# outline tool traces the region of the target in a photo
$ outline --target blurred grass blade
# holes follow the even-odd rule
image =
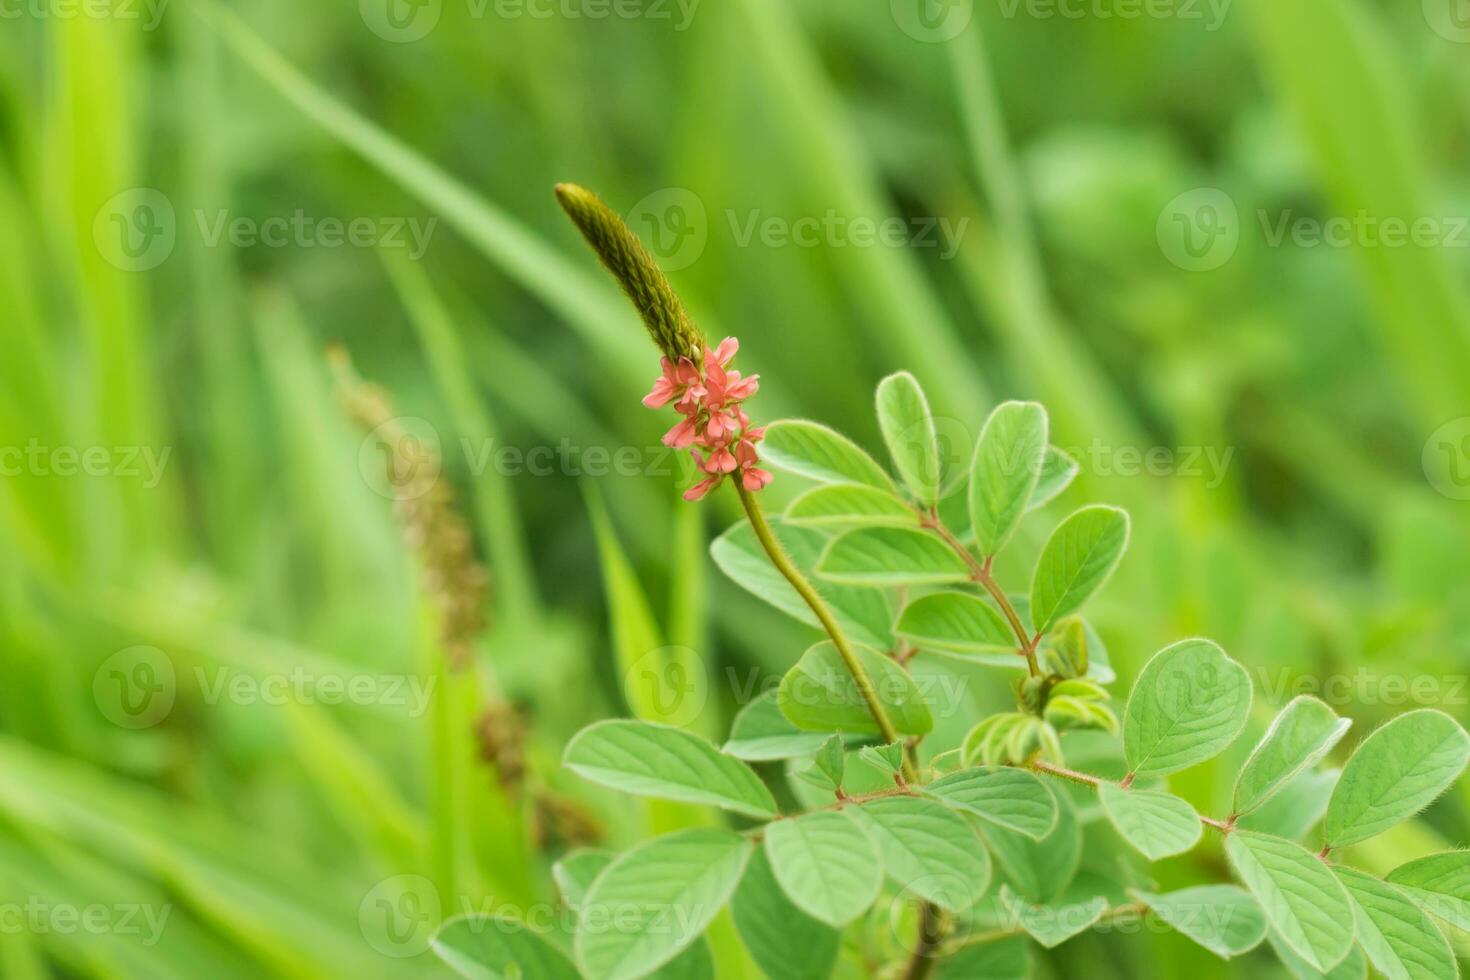
[[[469,459],[488,462],[482,471],[470,474],[479,527],[487,540],[488,562],[495,576],[497,609],[501,617],[535,620],[541,606],[529,557],[522,535],[511,481],[495,467],[490,450],[502,444],[496,425],[467,372],[468,360],[454,322],[423,270],[400,252],[382,249],[378,252],[418,334],[441,393],[449,407],[458,432],[465,444],[476,448]]]
[[[1434,186],[1406,89],[1407,74],[1389,46],[1386,26],[1358,0],[1301,0],[1293,3],[1253,0],[1248,4],[1259,54],[1301,130],[1334,214],[1396,218],[1410,224],[1424,217],[1442,224],[1452,220],[1442,200],[1433,200],[1425,189]],[[1400,247],[1375,247],[1359,241],[1354,248],[1379,316],[1372,318],[1384,349],[1396,359],[1404,395],[1414,403],[1427,432],[1464,413],[1465,366],[1470,363],[1470,304],[1443,247],[1419,244],[1411,238]]]
[[[227,44],[271,86],[326,131],[373,164],[453,225],[488,258],[562,316],[606,357],[627,382],[643,387],[654,359],[641,329],[611,285],[604,285],[582,267],[571,263],[514,220],[406,145],[334,98],[298,72],[231,11],[211,2],[196,7],[222,35]]]
[[[842,122],[846,114],[807,39],[802,35],[794,8],[777,0],[739,0],[756,75],[767,83],[762,100],[778,115],[801,157],[800,163],[811,194],[843,214],[879,220],[892,212],[882,193],[880,176],[856,135]],[[976,425],[988,407],[984,381],[953,330],[946,313],[910,250],[877,247],[849,249],[835,265],[844,275],[857,307],[872,312],[859,318],[871,340],[898,367],[908,367],[921,379],[941,414],[958,414],[962,421]]]

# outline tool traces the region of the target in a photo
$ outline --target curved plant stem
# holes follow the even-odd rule
[[[869,676],[823,598],[791,560],[775,535],[754,495],[736,482],[735,487],[753,530],[770,560],[811,609],[832,641],[853,678],[885,740],[890,743],[900,742],[900,737],[880,699]],[[921,905],[919,934],[916,946],[903,975],[906,980],[924,980],[932,969],[944,937],[945,926],[940,908],[927,901]],[[906,784],[915,785],[921,781],[912,745],[905,744],[902,772]]]
[[[1034,771],[1091,787],[1095,790],[1104,783],[1109,781],[1096,776],[1049,763],[1037,758],[1027,764]],[[1201,814],[1196,814],[1201,823],[1214,829],[1223,834],[1229,834],[1235,830],[1233,818],[1229,820],[1221,820]],[[1118,784],[1127,789],[1127,783]]]
[[[930,973],[936,962],[945,931],[942,913],[934,904],[926,902],[922,905],[918,941],[903,976],[903,980],[924,980]]]
[[[1028,636],[1017,612],[1004,591],[991,575],[989,558],[982,564],[934,512],[920,515],[923,526],[932,531],[952,549],[969,567],[971,580],[983,587],[996,601],[1007,620],[1017,640],[1018,646],[1017,653],[1026,659],[1029,673],[1032,677],[1040,675],[1035,653],[1040,636]]]
[[[872,681],[834,617],[826,602],[792,561],[775,535],[752,493],[736,482],[735,487],[753,530],[772,563],[787,580],[811,609],[832,641],[854,681],[884,739],[890,743],[901,742],[900,736],[878,696]],[[910,782],[918,782],[917,768],[906,751],[903,769],[905,778]]]

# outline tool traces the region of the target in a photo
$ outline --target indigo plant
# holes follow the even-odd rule
[[[1047,410],[1034,402],[1006,401],[989,414],[966,466],[946,466],[925,392],[910,373],[892,374],[877,387],[876,408],[891,470],[839,432],[811,420],[754,423],[746,408],[759,382],[734,370],[735,339],[710,345],[635,236],[591,192],[563,184],[559,201],[640,311],[663,358],[646,406],[672,412],[666,444],[691,450],[699,472],[685,497],[695,501],[729,484],[747,518],[713,543],[714,561],[742,587],[826,635],[793,661],[779,686],[744,706],[722,748],[685,729],[632,720],[602,721],[581,731],[565,749],[564,765],[592,783],[657,800],[725,811],[727,818],[657,836],[620,854],[574,850],[556,866],[556,879],[578,922],[569,949],[508,918],[452,919],[436,937],[435,950],[464,976],[612,980],[715,975],[705,933],[726,908],[750,957],[772,980],[811,980],[831,976],[1004,978],[1028,976],[1034,947],[1054,948],[1086,931],[1142,922],[1170,929],[1227,960],[1267,946],[1294,977],[1364,976],[1369,965],[1390,978],[1455,978],[1456,958],[1439,922],[1470,929],[1470,851],[1430,854],[1379,877],[1340,862],[1340,852],[1408,820],[1443,794],[1470,761],[1470,737],[1456,720],[1435,709],[1408,711],[1363,739],[1337,773],[1323,764],[1351,726],[1323,701],[1301,696],[1284,706],[1239,771],[1228,813],[1206,816],[1169,790],[1167,778],[1223,754],[1245,730],[1254,695],[1248,671],[1210,639],[1180,639],[1149,658],[1119,711],[1105,646],[1082,612],[1125,556],[1131,519],[1115,506],[1086,505],[1062,519],[1041,549],[1026,591],[1006,587],[993,569],[1024,515],[1058,496],[1079,466],[1049,441]],[[958,744],[927,745],[940,719],[914,669],[921,656],[1008,672],[1014,708],[971,720]],[[1221,836],[1230,880],[1169,891],[1153,885],[1147,864],[1191,852],[1207,833]],[[777,519],[764,511],[768,466],[812,483]],[[1074,748],[1121,743],[1121,765],[1108,777],[1087,770],[1106,754]],[[781,802],[751,763],[781,763],[790,777]],[[1085,850],[1113,847],[1119,855],[1110,874],[1084,870]]]

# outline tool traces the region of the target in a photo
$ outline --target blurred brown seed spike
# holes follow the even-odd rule
[[[705,344],[704,338],[666,277],[642,243],[620,216],[591,191],[576,184],[560,183],[555,189],[558,201],[607,268],[617,280],[643,319],[655,343],[665,356],[676,362],[682,357],[688,357],[697,362]]]

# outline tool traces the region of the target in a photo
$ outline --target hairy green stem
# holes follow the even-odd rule
[[[775,535],[754,495],[738,483],[733,483],[756,536],[774,566],[793,587],[813,612],[830,638],[855,682],[869,711],[887,742],[896,743],[902,739],[878,696],[872,681],[825,601],[792,561]],[[905,778],[911,782],[918,782],[917,768],[906,751],[903,768]]]
[[[944,937],[945,929],[942,912],[936,905],[927,902],[922,905],[918,941],[903,975],[904,980],[924,980],[930,973],[936,962],[938,953]]]
[[[966,564],[970,570],[971,580],[983,587],[995,600],[1008,621],[1018,643],[1017,653],[1026,659],[1029,673],[1034,677],[1040,673],[1036,657],[1036,648],[1040,636],[1028,636],[1016,610],[990,572],[990,558],[982,564],[934,512],[920,515],[923,526],[932,531],[952,549]]]
[[[1039,759],[1034,759],[1027,764],[1034,771],[1091,787],[1095,790],[1108,781],[1096,776],[1049,763]],[[1234,820],[1221,820],[1201,814],[1196,814],[1203,825],[1208,826],[1224,834],[1229,834],[1235,830]],[[1118,784],[1127,789],[1128,782]]]

